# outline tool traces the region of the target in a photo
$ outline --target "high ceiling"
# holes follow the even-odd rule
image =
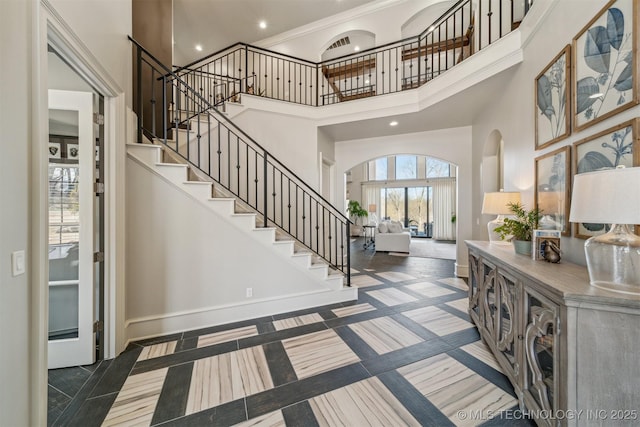
[[[174,0],[174,65],[183,65],[228,46],[236,42],[254,43],[261,40],[377,0]],[[268,26],[264,29],[259,28],[259,21],[265,21]],[[202,45],[202,51],[196,50],[196,45]]]

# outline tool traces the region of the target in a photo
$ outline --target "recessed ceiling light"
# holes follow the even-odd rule
[[[195,44],[195,49],[198,51],[202,51],[203,49],[202,45],[198,44],[196,46]]]
[[[391,121],[389,124],[389,126],[397,126],[398,124],[398,122],[396,121]]]
[[[355,50],[356,52],[360,50],[360,47],[359,46],[355,46],[354,48],[354,52]]]
[[[259,22],[259,26],[261,29],[265,29],[267,28],[267,24],[265,20]]]

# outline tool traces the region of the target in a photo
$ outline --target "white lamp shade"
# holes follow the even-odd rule
[[[617,224],[640,224],[640,167],[610,169],[579,174],[574,177],[570,215],[570,222]]]
[[[493,215],[507,215],[512,213],[508,205],[510,203],[520,203],[520,192],[490,192],[484,194],[482,210],[482,214]]]

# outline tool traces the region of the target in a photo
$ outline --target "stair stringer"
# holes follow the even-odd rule
[[[131,177],[127,200],[128,246],[127,282],[134,284],[127,291],[127,337],[132,340],[237,321],[322,305],[357,299],[357,288],[342,286],[342,275],[327,275],[327,266],[312,265],[312,255],[295,253],[293,242],[276,241],[275,228],[255,228],[255,214],[235,214],[235,200],[209,197],[202,193],[206,183],[186,183],[187,167],[160,163],[162,147],[144,144],[128,147],[127,174]],[[253,296],[246,298],[246,288],[252,288]],[[193,215],[195,219],[181,217],[185,212]],[[181,169],[183,173],[182,182],[176,171]],[[148,149],[152,154],[140,154]],[[177,222],[171,218],[183,218]]]

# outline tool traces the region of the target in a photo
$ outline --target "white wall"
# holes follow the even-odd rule
[[[467,250],[463,241],[472,237],[471,217],[472,201],[471,193],[472,185],[471,169],[472,131],[470,127],[459,128],[375,138],[336,142],[336,172],[340,177],[347,171],[360,163],[380,157],[395,154],[413,154],[424,155],[447,161],[457,166],[458,199],[457,208],[458,213],[457,226],[457,235],[458,241],[456,263],[456,270],[459,275],[465,276],[467,267]],[[344,188],[339,186],[336,200],[341,204],[344,200]]]
[[[31,4],[23,0],[3,1],[0,16],[0,130],[0,144],[2,151],[0,158],[0,253],[0,340],[3,344],[0,350],[0,416],[2,425],[30,425],[30,398],[31,394],[29,361],[30,351],[30,322],[32,306],[30,300],[31,277],[29,273],[13,278],[11,272],[11,251],[27,250],[27,272],[30,268],[29,237],[29,201],[30,197],[29,182],[30,150],[34,144],[31,139],[30,91],[31,57]]]
[[[511,80],[504,82],[504,88],[492,99],[490,104],[477,116],[473,123],[473,174],[471,179],[473,199],[473,239],[486,240],[486,221],[480,213],[482,201],[481,174],[481,164],[484,147],[493,131],[499,131],[504,141],[504,186],[506,190],[521,191],[523,202],[527,208],[531,208],[534,200],[534,159],[542,155],[614,126],[639,115],[640,107],[635,107],[577,133],[573,133],[566,139],[538,151],[534,150],[534,79],[550,62],[595,15],[607,2],[603,0],[559,0],[555,5],[540,26],[524,46],[524,62],[518,69]],[[563,252],[563,259],[584,264],[583,240],[563,236],[561,244]],[[541,5],[550,1],[540,0]],[[534,9],[539,5],[537,0]]]

